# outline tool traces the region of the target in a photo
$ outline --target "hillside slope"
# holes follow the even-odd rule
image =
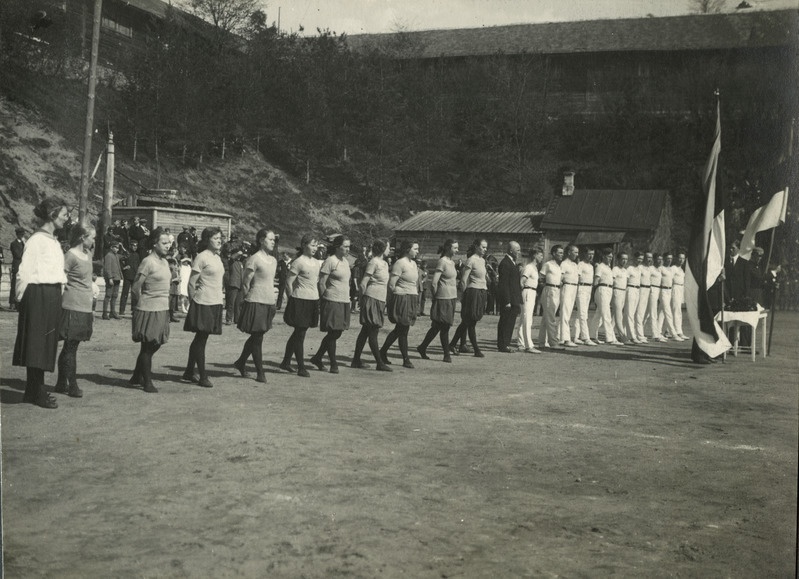
[[[270,164],[259,153],[247,152],[223,160],[213,159],[194,167],[185,167],[173,161],[161,162],[158,168],[151,159],[144,158],[134,162],[128,152],[117,147],[116,159],[118,173],[115,179],[115,199],[121,199],[143,187],[175,188],[184,197],[203,204],[210,211],[230,213],[233,217],[233,229],[240,235],[250,237],[262,226],[274,227],[282,235],[281,247],[292,246],[306,230],[324,235],[338,230],[349,232],[357,243],[368,243],[372,236],[386,236],[398,218],[370,214],[349,203],[349,196],[330,191],[316,184],[306,185]],[[8,247],[17,224],[30,229],[34,224],[32,208],[44,195],[58,195],[77,204],[82,154],[70,145],[70,141],[53,129],[45,117],[29,105],[23,105],[0,96],[0,209],[0,245]],[[90,188],[90,214],[95,217],[101,208],[104,167],[102,163]],[[93,151],[93,166],[102,151]]]

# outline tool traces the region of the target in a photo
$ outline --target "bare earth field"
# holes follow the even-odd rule
[[[343,367],[338,376],[313,370],[309,380],[276,369],[289,331],[280,318],[263,345],[270,372],[267,386],[235,376],[231,366],[246,337],[231,326],[209,340],[208,358],[213,390],[179,382],[191,336],[173,323],[171,341],[156,354],[153,370],[160,393],[149,395],[126,386],[138,349],[130,340],[129,321],[96,321],[94,339],[79,349],[79,379],[86,395],[78,400],[58,394],[59,410],[45,410],[21,402],[25,369],[10,366],[17,315],[4,311],[0,315],[4,552],[6,577],[607,577],[793,577],[796,557],[799,314],[780,312],[771,357],[752,363],[747,355],[702,368],[687,362],[691,342],[580,349],[537,356],[491,352],[497,317],[487,316],[477,329],[488,351],[485,359],[461,355],[450,365],[440,362],[440,350],[431,348],[432,361],[414,360],[414,371],[395,366],[392,374]],[[348,366],[357,328],[343,336],[338,349]],[[416,346],[430,322],[422,317],[410,334]],[[311,329],[306,348],[315,352],[322,334]]]

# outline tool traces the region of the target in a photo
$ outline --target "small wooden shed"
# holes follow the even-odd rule
[[[232,230],[232,217],[228,214],[204,211],[205,207],[201,204],[180,198],[175,190],[143,190],[139,193],[131,196],[124,200],[124,204],[117,204],[112,208],[112,219],[126,219],[130,222],[134,216],[146,219],[150,230],[156,227],[168,228],[175,236],[182,231],[183,226],[196,227],[198,235],[205,227],[219,227],[229,240]]]

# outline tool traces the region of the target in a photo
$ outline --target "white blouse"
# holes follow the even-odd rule
[[[28,284],[67,284],[67,279],[64,268],[65,264],[63,251],[59,242],[51,234],[41,231],[37,231],[26,242],[17,277],[16,296],[17,302],[21,301]]]

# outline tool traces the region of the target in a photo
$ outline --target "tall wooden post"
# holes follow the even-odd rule
[[[102,7],[102,0],[95,0],[93,19],[91,54],[88,84],[87,109],[84,138],[84,143],[79,196],[79,222],[85,225],[88,209],[89,174],[90,168],[93,129],[97,63]]]
[[[115,150],[113,138],[113,133],[109,132],[106,151],[106,161],[103,200],[103,208],[98,225],[96,245],[98,250],[96,254],[100,256],[104,255],[108,248],[104,247],[105,235],[106,230],[112,223],[112,211],[114,192],[114,178],[115,156]]]

